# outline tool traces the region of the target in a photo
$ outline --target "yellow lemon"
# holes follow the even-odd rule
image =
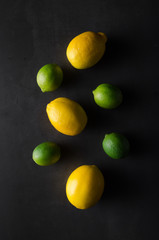
[[[66,184],[66,194],[68,199],[72,205],[79,209],[86,209],[96,204],[100,199],[103,193],[104,189],[104,179],[103,175],[97,166],[93,165],[82,165],[73,171],[69,177]]]
[[[87,121],[87,116],[83,108],[76,102],[67,98],[61,97],[59,98],[57,98],[49,103],[47,106],[46,111],[48,115],[48,117],[52,125],[60,132],[67,135],[73,136],[78,134],[85,128]]]
[[[66,53],[68,59],[72,66],[78,69],[85,69],[91,67],[97,63],[102,57],[104,54],[106,46],[105,45],[107,41],[107,38],[105,34],[101,32],[96,33],[91,31],[89,31],[81,34],[72,39],[67,48]]]

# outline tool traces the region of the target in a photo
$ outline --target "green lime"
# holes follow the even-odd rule
[[[113,109],[119,106],[121,103],[123,99],[123,96],[121,90],[115,86],[112,86],[114,85],[103,83],[105,84],[101,84],[93,91],[94,99],[97,105],[103,108],[108,109]]]
[[[46,64],[48,65],[44,65],[39,71],[37,75],[37,83],[40,88],[42,92],[47,92],[56,90],[61,84],[63,80],[63,72],[61,68],[56,64]]]
[[[44,142],[40,144],[33,150],[32,157],[35,162],[36,163],[41,166],[47,166],[55,163],[59,160],[60,156],[60,148],[56,143],[50,142]]]
[[[126,137],[121,134],[117,133],[109,133],[111,134],[106,134],[102,144],[104,150],[107,155],[114,159],[119,159],[124,157],[128,155],[130,147],[129,143]]]

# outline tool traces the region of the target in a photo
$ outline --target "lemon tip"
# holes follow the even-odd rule
[[[108,39],[105,33],[101,32],[98,32],[98,33],[102,38],[103,36],[103,39],[105,40],[105,44],[108,40]]]

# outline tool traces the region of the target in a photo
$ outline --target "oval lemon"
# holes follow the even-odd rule
[[[97,166],[93,165],[82,165],[73,171],[69,177],[66,184],[66,194],[68,199],[72,205],[79,209],[86,209],[93,206],[94,205],[99,201],[103,193],[104,189],[104,179],[103,175]]]
[[[105,43],[107,42],[107,38],[105,34],[101,32],[96,33],[91,31],[89,31],[81,34],[72,39],[67,48],[66,53],[68,59],[72,66],[78,69],[85,69],[91,67],[97,63],[102,57],[104,55],[105,49],[106,48]]]
[[[75,135],[79,134],[85,128],[87,121],[87,116],[83,108],[76,102],[70,99],[62,97],[58,98],[57,98],[49,103],[47,106],[46,111],[49,119],[52,125],[60,132],[66,135],[74,136]]]

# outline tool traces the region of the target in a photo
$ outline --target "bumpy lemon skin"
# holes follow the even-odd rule
[[[104,54],[106,47],[107,37],[104,33],[100,32],[97,33],[90,31],[82,33],[81,34],[72,39],[72,40],[69,44],[66,51],[66,55],[69,61],[74,68],[79,69],[84,69],[89,68],[93,66],[101,59]]]
[[[57,98],[49,103],[46,108],[46,111],[49,119],[54,128],[60,132],[66,135],[73,136],[77,135],[82,132],[85,127],[87,123],[87,117],[86,113],[82,107],[76,102],[68,98],[62,97],[58,98]]]
[[[87,209],[95,205],[100,199],[103,193],[104,189],[104,179],[103,175],[97,166],[93,165],[82,165],[73,171],[69,177],[66,184],[66,195],[70,203],[74,206],[79,209]]]

